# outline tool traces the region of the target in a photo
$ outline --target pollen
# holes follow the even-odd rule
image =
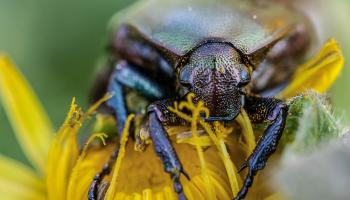
[[[221,67],[218,67],[218,71],[222,73],[223,74],[225,74],[225,68],[223,66],[219,66]]]

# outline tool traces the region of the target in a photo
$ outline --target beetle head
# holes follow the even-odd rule
[[[194,93],[196,97],[195,100],[201,100],[205,102],[211,113],[211,118],[207,120],[231,120],[238,115],[241,107],[243,105],[242,98],[244,94],[242,93],[243,89],[250,81],[251,73],[248,67],[244,64],[238,51],[230,45],[226,43],[207,43],[196,49],[191,55],[186,65],[180,70],[179,77],[179,81],[185,91]]]

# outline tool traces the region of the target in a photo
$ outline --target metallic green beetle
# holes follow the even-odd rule
[[[129,109],[126,105],[125,98],[127,92],[134,89],[148,99],[147,118],[146,122],[155,151],[162,161],[165,171],[170,174],[179,199],[186,199],[180,180],[181,173],[186,175],[168,138],[163,126],[185,123],[180,118],[166,109],[175,102],[182,99],[190,92],[195,93],[195,101],[201,100],[205,102],[212,115],[206,121],[231,121],[239,114],[241,107],[244,107],[253,123],[270,122],[254,151],[240,169],[248,168],[248,174],[242,187],[235,199],[243,199],[252,183],[254,177],[259,170],[263,169],[268,159],[275,151],[284,128],[288,109],[287,105],[281,100],[270,97],[281,89],[307,52],[312,42],[311,37],[312,30],[306,18],[284,5],[270,1],[234,0],[150,0],[142,1],[118,14],[117,18],[113,21],[115,29],[111,32],[109,41],[110,67],[108,73],[98,82],[95,97],[107,91],[115,94],[106,104],[115,113],[119,134],[124,126]],[[98,186],[105,175],[109,173],[111,165],[118,155],[118,147],[111,159],[95,177],[89,191],[88,198],[94,200],[99,198],[97,194]]]

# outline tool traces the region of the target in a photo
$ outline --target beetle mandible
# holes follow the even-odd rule
[[[99,80],[97,86],[96,93],[111,92],[115,94],[106,104],[115,113],[119,134],[122,132],[129,110],[125,100],[128,91],[133,90],[144,96],[149,102],[146,122],[155,151],[162,161],[165,170],[172,177],[174,189],[181,200],[186,199],[180,180],[180,175],[185,173],[163,126],[168,125],[176,125],[183,122],[179,117],[167,110],[174,102],[182,99],[191,92],[195,94],[195,101],[203,100],[211,115],[206,121],[230,121],[235,119],[242,107],[246,110],[252,123],[271,122],[260,139],[254,151],[240,169],[248,168],[248,173],[241,189],[235,199],[244,199],[256,173],[264,167],[268,159],[275,151],[284,128],[289,107],[281,100],[271,97],[287,83],[296,66],[302,62],[312,43],[312,30],[307,18],[284,5],[267,1],[221,0],[217,1],[203,0],[149,0],[140,2],[136,5],[118,14],[115,23],[117,28],[112,31],[109,47],[110,61],[107,76]],[[103,177],[109,173],[111,165],[118,155],[118,146],[111,159],[95,177],[91,185],[88,196],[90,200],[97,199],[97,189]]]

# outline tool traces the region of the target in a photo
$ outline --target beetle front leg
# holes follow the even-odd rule
[[[117,64],[112,74],[110,79],[108,88],[108,92],[113,93],[113,96],[107,101],[107,105],[115,112],[115,116],[117,121],[117,125],[119,136],[121,139],[121,134],[126,122],[128,112],[126,107],[124,91],[124,88],[128,87],[137,91],[151,99],[155,99],[160,98],[164,95],[163,90],[157,83],[136,70],[133,66],[126,61],[121,61],[117,63]],[[100,197],[97,196],[98,192],[99,185],[102,180],[106,175],[110,173],[110,169],[114,162],[117,158],[119,153],[119,144],[114,151],[110,159],[104,166],[101,171],[96,174],[90,186],[88,193],[88,200],[96,200]]]
[[[189,176],[185,173],[174,149],[168,137],[168,135],[163,125],[164,124],[174,123],[180,119],[172,113],[167,110],[167,106],[172,105],[172,101],[164,100],[151,105],[148,110],[149,124],[149,130],[151,138],[153,142],[154,149],[157,154],[161,160],[163,164],[165,172],[169,173],[172,179],[175,192],[177,193],[180,200],[185,200],[186,198],[183,191],[183,187],[180,181],[180,173],[184,174],[189,180]]]
[[[113,73],[112,73],[108,89],[108,93],[109,92],[114,94],[112,98],[107,101],[107,105],[115,111],[117,122],[119,135],[122,131],[127,117],[127,112],[124,93],[123,88],[129,88],[135,90],[150,99],[158,99],[162,98],[165,94],[164,89],[159,86],[159,84],[140,72],[132,65],[126,61],[121,61],[117,63],[117,64]]]
[[[243,185],[241,189],[235,199],[235,200],[239,200],[244,198],[248,192],[248,188],[252,185],[254,177],[258,171],[263,169],[265,166],[269,157],[275,152],[280,138],[283,132],[285,125],[286,119],[288,112],[288,107],[285,103],[280,100],[272,98],[264,98],[253,96],[246,98],[246,103],[244,107],[247,112],[249,117],[253,123],[260,123],[266,121],[268,121],[272,123],[268,126],[263,135],[259,140],[256,147],[245,163],[240,167],[239,172],[248,167],[248,173]]]
[[[120,138],[124,126],[127,118],[127,111],[125,103],[125,98],[123,89],[123,85],[117,80],[119,72],[115,70],[112,75],[109,84],[108,88],[108,92],[113,93],[113,96],[107,101],[107,105],[112,108],[115,113],[116,118],[117,122],[117,126],[119,137]],[[103,167],[101,171],[96,174],[90,186],[88,193],[88,200],[98,200],[98,191],[99,185],[103,178],[110,173],[110,169],[112,165],[118,156],[119,152],[119,143],[112,155],[107,163]]]

